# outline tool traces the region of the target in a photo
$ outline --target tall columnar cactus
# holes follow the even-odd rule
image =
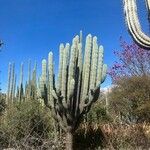
[[[34,68],[32,74],[32,81],[34,86],[37,87],[37,62],[35,60]]]
[[[14,101],[16,99],[21,102],[21,101],[26,100],[36,100],[37,98],[38,93],[37,84],[37,63],[35,62],[33,71],[32,72],[32,77],[31,74],[31,60],[29,60],[28,65],[28,78],[25,85],[25,89],[24,91],[23,76],[24,65],[25,64],[21,63],[20,70],[20,80],[18,85],[17,86],[17,90],[16,92],[16,87],[17,77],[15,73],[15,63],[9,63],[8,70],[8,84],[7,88],[6,103],[8,104],[12,104]],[[43,76],[47,75],[46,74],[46,71],[44,71]],[[45,83],[46,83],[46,80],[45,80],[44,79]],[[46,69],[46,66],[45,67]],[[45,78],[46,79],[46,76]]]
[[[54,83],[54,79],[53,68],[54,67],[53,64],[53,54],[51,51],[48,56],[48,74],[49,84],[48,88],[49,86],[48,91],[48,100],[52,103],[50,104],[53,108],[54,107],[53,104],[53,99],[52,92]]]
[[[136,42],[136,43],[142,47],[146,48],[144,49],[149,49],[150,51],[150,37],[143,32],[141,28],[140,22],[138,17],[137,6],[136,4],[137,0],[124,0],[124,9],[126,20],[126,21],[129,31],[133,38]],[[150,22],[150,0],[145,0],[147,8],[148,14],[148,18]]]
[[[16,90],[16,85],[17,75],[15,73],[14,80],[13,91],[12,98],[13,102],[14,102]]]
[[[31,77],[31,60],[29,58],[28,63],[28,83],[30,83]]]
[[[14,99],[13,94],[14,90],[15,78],[15,64],[13,62],[12,67],[11,80],[11,85],[10,94],[11,104],[13,101],[13,97]]]
[[[10,94],[11,84],[11,71],[12,73],[11,69],[12,71],[12,67],[11,63],[9,63],[8,70],[8,79],[7,92],[7,101],[6,99],[7,102],[6,103],[8,104],[10,98]]]
[[[20,76],[19,89],[19,101],[21,102],[23,99],[23,63],[21,63],[20,70]]]
[[[26,82],[25,89],[25,100],[27,101],[31,100],[35,100],[37,97],[37,88],[36,77],[36,73],[37,63],[35,62],[33,71],[32,72],[32,77],[31,74],[31,60],[29,60],[28,65],[28,82]]]
[[[82,32],[80,32],[80,36],[75,36],[72,41],[71,47],[68,43],[66,45],[60,44],[60,50],[59,65],[57,85],[55,88],[55,84],[53,68],[53,56],[52,52],[49,53],[48,66],[48,72],[49,72],[47,85],[46,83],[47,79],[46,72],[46,60],[42,60],[42,74],[40,80],[40,85],[42,96],[44,100],[47,107],[50,108],[54,118],[57,120],[60,126],[66,133],[67,142],[66,145],[67,150],[73,149],[73,134],[79,125],[84,115],[88,113],[93,103],[97,101],[100,93],[100,86],[104,81],[106,77],[107,65],[103,64],[103,46],[98,46],[97,37],[93,37],[90,33],[86,38],[84,57],[84,61],[82,54]],[[45,89],[48,87],[48,93]]]
[[[14,100],[15,96],[16,84],[16,80],[15,67],[15,63],[11,63],[13,64],[9,63],[8,70],[8,81],[7,94],[6,103],[8,104],[12,104]]]
[[[43,100],[47,101],[47,96],[48,98],[47,91],[47,63],[45,59],[43,59],[42,62],[42,76],[41,74],[39,81],[40,79],[40,84],[41,96],[45,99]]]

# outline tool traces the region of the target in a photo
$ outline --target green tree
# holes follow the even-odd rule
[[[112,91],[109,96],[110,102],[110,108],[114,114],[116,114],[121,117],[119,118],[127,122],[133,122],[133,121],[137,122],[146,121],[150,121],[150,77],[148,76],[134,76],[132,77],[125,77],[118,80],[116,85],[112,90]]]
[[[110,107],[112,108],[113,112],[119,116],[121,116],[120,119],[124,119],[124,120],[129,122],[134,121],[140,122],[141,121],[150,121],[149,109],[150,105],[149,106],[150,100],[150,51],[146,51],[135,44],[136,43],[129,44],[121,40],[121,46],[122,50],[120,51],[115,51],[115,55],[116,55],[118,59],[110,69],[109,73],[112,78],[112,80],[115,85],[110,95]]]

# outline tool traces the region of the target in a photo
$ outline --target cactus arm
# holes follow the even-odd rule
[[[99,48],[99,52],[98,56],[99,54],[98,59],[98,68],[97,72],[96,85],[97,87],[100,83],[102,75],[103,63],[103,57],[104,51],[103,46],[100,46]]]
[[[100,83],[101,84],[105,81],[107,74],[107,65],[105,63],[103,66],[102,75]]]
[[[68,79],[68,84],[67,89],[68,87],[67,100],[67,104],[68,106],[71,105],[70,98],[69,100],[70,94],[70,85],[71,81],[74,77],[75,73],[75,45],[72,45],[71,48],[70,60],[69,64]]]
[[[43,59],[42,62],[42,73],[40,77],[40,86],[41,96],[44,100],[45,104],[48,103],[47,88],[47,83],[46,85],[47,81],[47,63],[45,59]]]
[[[82,56],[82,43],[80,43],[78,45],[79,54],[78,52],[79,56],[78,57],[78,66],[77,64],[78,70],[78,79],[77,84],[78,82],[77,93],[76,108],[75,112],[75,116],[76,116],[79,108],[79,104],[81,95],[81,90],[82,76],[82,66],[83,68],[82,63],[83,63]],[[82,41],[80,36],[80,42]]]
[[[80,104],[80,109],[81,115],[84,114],[88,113],[88,112],[90,109],[93,103],[98,100],[98,98],[100,91],[100,86],[103,81],[104,83],[105,77],[106,79],[107,65],[103,65],[103,56],[104,50],[102,46],[100,46],[99,49],[98,56],[96,57],[98,61],[97,72],[97,74],[94,73],[95,77],[94,77],[96,84],[96,86],[94,86],[91,88],[90,89],[88,95],[84,98],[84,102]],[[94,81],[92,77],[92,73],[91,75],[91,80],[93,80]],[[95,59],[94,55],[93,58],[94,59]],[[94,62],[93,59],[92,61]],[[98,48],[97,49],[98,51]],[[96,61],[95,62],[96,64]],[[91,87],[91,84],[90,85]]]
[[[90,89],[94,89],[96,82],[97,69],[98,57],[98,50],[97,37],[94,37],[93,40],[92,56],[91,68],[90,77],[91,77],[90,82]]]
[[[86,56],[84,60],[84,64],[83,69],[84,73],[83,80],[83,92],[82,99],[84,100],[86,96],[88,93],[89,86],[90,74],[90,65],[91,61],[90,63],[91,55],[91,51],[92,41],[92,37],[90,33],[87,37],[87,39],[86,46],[87,44],[85,51],[85,56]]]
[[[52,107],[54,107],[53,104],[54,106],[53,101],[52,93],[54,82],[54,80],[53,75],[54,77],[53,69],[54,71],[53,66],[53,54],[54,53],[50,52],[48,58],[48,66],[49,80],[49,102]]]
[[[67,95],[67,90],[66,92],[67,88],[67,73],[68,59],[69,55],[68,57],[69,51],[69,44],[66,44],[66,45],[63,52],[63,59],[62,74],[62,86],[61,84],[62,90],[61,88],[62,95],[64,99],[64,101],[67,101],[66,97],[67,99],[67,97],[66,93]]]
[[[82,106],[85,108],[83,109],[88,108],[86,111],[87,114],[87,110],[89,110],[92,104],[93,103],[98,100],[98,98],[100,90],[100,84],[101,84],[105,81],[106,77],[107,69],[107,65],[105,64],[104,63],[102,71],[102,75],[101,79],[99,83],[94,89],[90,89],[89,93],[87,97],[88,101],[89,102],[84,104],[86,105]]]
[[[149,37],[142,31],[139,20],[137,13],[137,11],[136,0],[124,0],[124,9],[126,20],[126,21],[129,31],[133,38],[136,42],[138,44],[145,48],[150,49],[150,37]],[[149,5],[150,7],[150,3],[149,0],[147,0],[148,7]]]
[[[80,38],[79,42],[82,43],[82,38],[83,34],[82,36],[82,31],[80,31]]]
[[[86,57],[87,53],[86,50],[87,52],[87,50],[88,37],[87,35],[86,39],[84,51],[84,55],[82,56],[84,56],[83,61],[82,74],[82,76],[81,83],[82,81],[81,86],[82,84],[81,91],[81,96],[79,97],[83,98],[83,87],[84,83],[85,69],[85,65],[86,65],[85,61],[87,56]]]
[[[76,66],[78,66],[79,54],[79,46],[78,48],[80,40],[78,35],[77,35],[73,38],[72,47],[74,48],[74,52],[73,56],[74,60],[73,58],[74,62],[73,67],[73,73],[72,78],[70,75],[70,86],[73,86],[71,85],[71,80],[74,80],[75,83],[73,85],[74,87],[72,88],[75,90],[69,92],[72,93],[73,91],[73,94],[68,94],[72,96],[68,96],[70,97],[70,107],[71,113],[73,116],[76,109],[77,95],[78,88],[78,84],[79,72],[78,73],[79,68]],[[71,87],[70,88],[72,89]]]
[[[59,92],[61,90],[62,82],[62,73],[63,61],[63,57],[64,45],[62,44],[60,44],[59,49],[59,55],[60,53],[59,58],[59,70],[58,68],[59,71],[58,76],[57,89]]]

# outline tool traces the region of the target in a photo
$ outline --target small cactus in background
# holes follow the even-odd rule
[[[32,99],[33,100],[37,99],[37,84],[36,81],[37,83],[36,76],[37,78],[36,71],[37,65],[35,61],[33,72],[32,70],[32,77],[31,74],[31,60],[29,60],[28,65],[28,81],[26,82],[25,89],[25,100],[28,101]]]
[[[24,100],[29,100],[34,99],[34,100],[38,98],[37,95],[38,97],[37,80],[37,63],[35,62],[33,71],[32,72],[32,77],[31,74],[31,60],[29,60],[28,67],[28,80],[27,80],[25,85],[25,89],[24,90],[23,77],[23,69],[24,65],[25,64],[21,63],[20,70],[20,79],[18,87],[17,85],[17,90],[16,92],[17,75],[15,73],[15,64],[13,63],[9,63],[8,72],[8,82],[7,93],[6,102],[7,104],[11,104],[16,100],[18,100],[20,102]]]
[[[30,83],[31,77],[31,60],[29,58],[28,63],[28,83]]]
[[[37,98],[37,78],[36,80],[37,76],[37,64],[35,61],[34,68],[32,74],[31,86],[30,99],[36,100]]]
[[[14,91],[15,77],[15,64],[13,62],[12,67],[12,71],[11,76],[12,74],[11,79],[11,84],[10,95],[11,103],[13,103],[14,94],[13,96]]]
[[[14,103],[16,90],[16,85],[17,75],[15,73],[14,80],[13,91],[12,100]]]
[[[92,37],[90,33],[86,38],[84,57],[84,61],[83,59],[82,46],[83,48],[82,41],[82,32],[80,32],[80,38],[78,35],[73,38],[72,45],[68,43],[66,45],[60,44],[59,68],[58,73],[58,79],[55,87],[54,73],[53,56],[52,52],[49,53],[48,64],[48,71],[47,70],[47,64],[45,58],[42,62],[42,74],[40,78],[40,83],[41,95],[44,100],[46,107],[50,108],[53,116],[59,124],[62,129],[66,132],[66,148],[69,150],[73,149],[73,134],[79,125],[84,115],[88,113],[93,103],[97,101],[100,93],[100,86],[104,81],[106,77],[107,65],[103,64],[103,46],[98,46],[97,37]]]
[[[9,63],[8,70],[8,81],[7,85],[8,83],[7,88],[7,94],[6,103],[8,104],[9,103],[10,95],[11,81],[11,73],[12,67],[11,63]]]
[[[16,85],[16,81],[15,68],[15,63],[11,64],[12,63],[9,63],[8,72],[8,85],[7,90],[6,103],[8,104],[12,104],[14,100],[15,96]]]
[[[20,70],[20,76],[19,89],[19,101],[20,103],[23,99],[24,90],[23,89],[23,65],[24,67],[23,63],[21,63]]]

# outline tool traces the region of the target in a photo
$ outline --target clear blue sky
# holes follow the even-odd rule
[[[131,39],[127,32],[123,15],[123,7],[122,0],[0,0],[0,37],[5,43],[0,54],[0,67],[1,73],[0,78],[2,90],[5,91],[7,86],[7,70],[9,62],[15,62],[17,75],[19,76],[20,63],[23,61],[25,66],[25,73],[27,69],[27,64],[29,57],[32,61],[33,64],[36,59],[38,63],[38,72],[40,75],[41,67],[41,61],[43,58],[47,58],[48,53],[51,49],[54,53],[55,67],[55,71],[57,71],[58,65],[58,51],[59,43],[64,42],[71,42],[74,35],[78,34],[82,28],[84,37],[89,33],[98,37],[99,43],[103,45],[105,49],[105,62],[110,66],[115,60],[113,53],[114,50],[119,49],[119,37],[123,36],[126,41],[131,41]],[[147,25],[147,23],[143,21],[146,17],[146,11],[143,4],[144,0],[139,0],[139,6],[143,5],[142,6],[140,15],[142,16],[143,27]],[[110,85],[111,81],[109,76],[103,85],[103,87]],[[147,31],[147,27],[143,29]],[[24,74],[25,78],[28,75]]]

